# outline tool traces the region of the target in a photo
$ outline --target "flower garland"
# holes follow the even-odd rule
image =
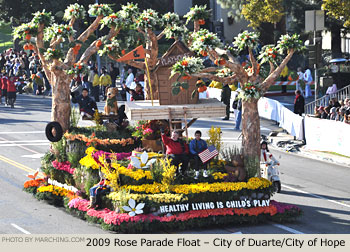
[[[163,185],[158,183],[138,185],[125,185],[120,188],[122,189],[129,190],[132,192],[146,193],[146,194],[150,193],[154,194],[155,193],[162,193],[167,191],[168,188],[172,193],[185,194],[191,194],[211,192],[220,192],[239,191],[243,189],[255,190],[267,188],[271,186],[271,182],[265,179],[261,178],[250,178],[248,182],[230,182],[210,183],[212,184],[206,183],[188,184],[178,185],[174,185],[169,188]]]
[[[75,134],[65,133],[64,136],[67,140],[76,141],[74,140],[82,141],[89,144],[89,145],[92,144],[105,145],[103,146],[119,144],[123,146],[130,145],[134,144],[134,140],[132,138],[122,139],[100,139],[93,136],[87,137],[85,135],[81,134]]]
[[[37,189],[37,193],[41,193],[48,192],[53,194],[57,196],[61,196],[62,197],[67,196],[68,192],[68,190],[67,189],[52,185],[47,185],[49,186],[42,186]]]
[[[24,183],[24,188],[34,187],[38,187],[46,182],[44,181],[46,180],[39,178],[41,179],[29,180]]]
[[[73,168],[71,168],[71,163],[68,161],[63,162],[59,162],[56,160],[55,159],[52,163],[53,167],[58,170],[61,170],[67,172],[71,174],[74,174],[75,169]]]
[[[288,205],[282,209],[278,203],[272,200],[270,206],[262,207],[257,207],[245,209],[243,208],[223,208],[203,210],[193,210],[175,215],[167,216],[156,216],[152,214],[144,214],[133,216],[131,216],[125,213],[117,213],[108,209],[97,211],[99,210],[88,209],[89,201],[80,198],[76,198],[68,202],[68,207],[79,210],[79,211],[86,212],[87,216],[96,217],[103,220],[105,224],[120,226],[123,223],[129,223],[150,222],[157,221],[161,223],[165,223],[181,221],[184,222],[199,218],[207,218],[213,216],[257,216],[263,214],[270,216],[274,216],[280,213],[284,214],[290,210],[299,210],[299,208],[293,205]]]

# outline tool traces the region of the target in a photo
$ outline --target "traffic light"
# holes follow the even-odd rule
[[[308,50],[309,66],[313,66],[315,63],[319,68],[322,64],[322,44],[320,43],[315,43],[317,44],[309,45],[307,47]]]

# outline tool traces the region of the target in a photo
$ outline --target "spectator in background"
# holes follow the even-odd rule
[[[9,105],[8,104],[7,95],[7,83],[8,79],[6,71],[2,76],[0,86],[1,90],[0,103],[2,103],[2,97],[4,97],[5,106]]]
[[[15,78],[16,77],[12,76],[8,79],[7,84],[7,101],[9,106],[10,104],[11,108],[14,108],[14,106],[16,99],[16,87],[14,83],[15,82]]]
[[[97,69],[95,68],[93,68],[94,77],[93,78],[92,86],[93,94],[92,94],[94,98],[95,102],[99,102],[100,101],[99,96],[100,79],[98,73]]]
[[[334,97],[330,100],[332,101],[332,106],[338,108],[336,107],[341,107],[341,105],[338,101],[336,97]]]
[[[115,87],[116,85],[116,80],[119,75],[119,68],[115,67],[114,64],[115,63],[110,63],[110,70],[109,68],[110,72],[111,82],[111,87]]]
[[[288,73],[289,75],[289,70],[287,66],[285,66],[282,71],[280,75],[281,82],[282,81],[287,81]],[[286,85],[282,85],[281,87],[282,89],[282,93],[286,93],[287,87]]]
[[[336,112],[337,108],[336,107],[332,107],[330,110],[329,119],[331,120],[335,120],[336,118],[337,113]]]
[[[129,88],[124,84],[123,83],[123,87],[126,91],[127,92],[131,95],[131,101],[142,100],[144,100],[144,93],[143,88],[141,84],[137,83],[135,89],[131,89]]]
[[[298,80],[296,82],[296,90],[300,90],[301,91],[301,95],[303,95],[303,91],[301,86],[300,83],[302,81],[304,81],[304,74],[301,67],[299,67],[297,68]]]
[[[304,75],[305,87],[305,98],[311,97],[312,95],[311,88],[311,84],[309,83],[313,81],[313,80],[312,76],[311,71],[308,67],[305,71]]]
[[[326,106],[324,109],[324,110],[326,114],[326,115],[322,117],[326,117],[322,119],[329,119],[330,113],[330,112],[331,107],[330,106]]]
[[[131,68],[129,68],[128,71],[128,75],[125,82],[126,87],[131,88],[131,86],[134,80],[134,76],[133,72]],[[126,92],[126,101],[130,101],[131,100],[131,96],[130,93]]]
[[[242,115],[242,99],[239,99],[238,96],[236,96],[235,101],[237,101],[236,104],[236,108],[237,112],[235,118],[235,126],[234,130],[236,131],[240,131],[240,127]]]
[[[72,102],[74,103],[78,103],[79,105],[80,112],[82,117],[91,118],[93,117],[95,110],[97,110],[97,106],[95,101],[91,98],[89,96],[88,90],[87,88],[83,88],[82,90],[82,94],[80,95],[75,95],[77,94],[73,92],[71,93],[72,97]]]
[[[230,116],[230,104],[231,94],[231,90],[228,84],[229,83],[225,83],[222,90],[221,97],[221,102],[223,102],[226,106],[226,117],[225,117],[221,120],[229,120]]]
[[[301,92],[300,90],[296,90],[295,92],[294,109],[294,113],[300,115],[298,116],[302,116],[302,115],[304,112],[305,101],[303,95],[302,97]]]
[[[325,108],[322,106],[320,106],[318,110],[320,117],[318,118],[323,119],[327,119],[327,113],[325,112]]]
[[[107,95],[106,95],[108,87],[110,87],[112,85],[112,81],[111,76],[110,76],[105,68],[104,67],[101,71],[100,82],[101,90],[103,97],[103,101],[105,101],[107,97]]]

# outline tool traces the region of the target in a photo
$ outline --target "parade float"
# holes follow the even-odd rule
[[[190,35],[185,33],[187,29],[175,13],[167,13],[161,19],[154,10],[139,11],[135,4],[127,4],[117,13],[113,14],[108,5],[91,5],[89,13],[97,17],[92,25],[75,41],[68,27],[50,27],[47,37],[52,40],[50,45],[53,49],[66,37],[71,44],[65,62],[58,55],[51,53],[44,57],[43,28],[51,23],[50,13],[37,13],[31,24],[27,24],[17,31],[18,37],[24,37],[27,32],[37,37],[35,43],[30,38],[26,38],[47,66],[44,70],[53,82],[53,107],[52,120],[59,122],[65,133],[62,139],[54,143],[42,159],[40,172],[28,175],[29,179],[24,185],[24,190],[38,199],[65,209],[70,213],[80,218],[100,225],[105,229],[119,233],[166,232],[171,230],[192,229],[203,227],[258,223],[269,221],[283,222],[295,220],[303,212],[296,206],[277,202],[271,199],[274,189],[269,181],[260,177],[259,157],[260,127],[256,105],[259,98],[279,74],[300,45],[298,37],[283,36],[277,47],[272,46],[263,48],[259,66],[253,54],[258,38],[256,34],[245,32],[236,37],[236,46],[241,50],[248,48],[251,63],[243,66],[232,56],[233,48],[222,49],[221,41],[214,34],[200,28],[208,17],[206,7],[196,6],[185,16],[188,22],[194,22],[194,33]],[[145,70],[147,101],[127,102],[125,110],[129,120],[138,120],[133,127],[124,124],[112,129],[101,124],[102,116],[98,111],[94,116],[95,126],[82,128],[69,124],[70,102],[56,103],[69,99],[66,82],[60,83],[61,78],[67,79],[86,70],[86,62],[96,51],[115,60],[125,59],[126,64]],[[176,127],[187,133],[185,141],[189,141],[187,129],[199,117],[219,117],[225,115],[225,106],[215,99],[198,100],[198,94],[208,86],[200,79],[207,79],[225,84],[240,82],[242,89],[239,95],[243,101],[243,136],[242,149],[223,148],[221,141],[221,129],[212,127],[209,131],[208,146],[213,144],[220,154],[209,161],[209,176],[195,179],[191,164],[186,176],[175,176],[176,169],[165,156],[163,146],[158,145],[161,127],[167,134]],[[98,27],[100,23],[110,28],[108,35],[92,42],[77,61],[80,46]],[[132,26],[145,38],[126,44],[116,38],[121,29]],[[102,185],[103,191],[95,205],[91,208],[90,189],[101,181],[101,172],[105,178],[106,183]],[[78,5],[70,5],[65,16],[73,27],[75,19],[84,17],[82,8]],[[158,41],[162,36],[176,40],[163,56],[158,56]],[[127,54],[123,46],[130,52],[144,40],[145,45],[144,54],[134,53],[134,59],[126,59]],[[278,51],[288,53],[278,67],[275,59]],[[202,57],[208,57],[215,63],[216,67],[205,67]],[[166,27],[163,32],[156,36],[153,31],[159,24]],[[260,75],[266,64],[270,66],[265,81]],[[58,29],[65,32],[57,38]],[[178,41],[181,36],[185,41]]]

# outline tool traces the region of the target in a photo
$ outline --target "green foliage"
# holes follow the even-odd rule
[[[94,16],[103,16],[105,17],[111,15],[113,11],[109,5],[107,4],[92,4],[94,5],[89,5],[89,9],[88,11],[89,15]]]
[[[275,47],[277,46],[271,45],[265,45],[262,49],[260,55],[258,56],[258,60],[260,60],[260,64],[262,64],[266,63],[271,62],[275,65],[277,65],[277,59],[279,59],[278,48]]]
[[[190,75],[196,73],[197,73],[203,69],[204,69],[203,61],[201,58],[193,57],[184,57],[184,58],[173,65],[170,78],[175,75],[178,74],[180,74],[180,76],[184,76],[188,74]]]
[[[54,20],[51,14],[51,12],[46,12],[44,9],[43,11],[39,11],[35,13],[34,12],[34,16],[31,22],[32,24],[36,24],[37,25],[42,24],[46,26],[48,26],[52,24]]]
[[[73,107],[71,108],[70,121],[70,126],[73,127],[77,127],[80,119],[80,115],[79,108],[75,107]]]
[[[67,143],[64,137],[60,141],[53,143],[52,142],[52,147],[55,157],[56,160],[58,160],[58,162],[63,162],[67,160],[67,155],[66,151]]]
[[[176,81],[178,82],[172,83],[172,94],[176,96],[177,95],[184,89],[188,90],[189,86],[188,82],[180,82]]]
[[[350,27],[350,6],[349,1],[339,0],[323,0],[322,2],[322,9],[326,10],[328,15],[329,15],[343,22],[345,27]]]
[[[72,19],[72,18],[79,19],[84,19],[85,17],[85,10],[84,6],[80,5],[76,3],[74,4],[72,4],[67,7],[64,13],[63,20],[68,21]]]
[[[45,59],[49,61],[55,59],[59,60],[60,59],[64,57],[64,56],[63,52],[59,49],[54,49],[48,48],[44,54]]]
[[[289,51],[290,49],[294,49],[297,52],[299,52],[305,49],[305,47],[299,35],[295,34],[291,35],[287,34],[281,36],[277,44],[277,48],[281,54],[282,54]]]
[[[124,19],[120,13],[114,13],[110,15],[105,17],[101,20],[101,29],[105,28],[103,27],[105,26],[110,27],[108,28],[114,27],[117,29],[122,27],[126,24],[126,20]]]
[[[164,30],[165,37],[168,39],[173,39],[177,40],[181,37],[183,38],[187,36],[189,32],[189,31],[185,25],[179,25],[175,24],[171,26],[167,26]]]
[[[155,29],[155,28],[163,25],[163,21],[159,16],[158,12],[152,9],[146,9],[148,10],[144,10],[139,16],[136,21],[136,25],[137,27],[142,29],[146,29],[150,28],[151,29]]]
[[[202,53],[204,51],[208,51],[217,47],[221,47],[223,45],[222,44],[220,40],[215,33],[212,33],[205,29],[202,29],[197,32],[193,32],[191,36],[193,40],[191,44],[190,49],[198,53]]]
[[[211,15],[211,9],[207,10],[207,6],[206,5],[200,6],[195,5],[195,6],[191,8],[189,12],[185,15],[184,14],[184,18],[186,18],[186,23],[187,25],[190,21],[203,20],[208,19]]]
[[[258,40],[259,34],[255,32],[251,32],[245,31],[237,35],[237,37],[235,37],[234,45],[238,48],[239,51],[241,51],[247,48],[254,49],[259,45],[259,38]]]
[[[242,148],[236,147],[238,146],[232,146],[234,147],[229,147],[224,149],[220,152],[221,156],[227,165],[228,164],[232,164],[232,161],[235,160],[235,156],[239,156],[242,155],[243,151]]]
[[[75,31],[70,25],[58,24],[53,24],[52,26],[48,27],[45,29],[44,40],[46,41],[50,41],[53,39],[62,39],[64,42],[66,38],[73,37],[75,33]]]
[[[260,171],[260,163],[259,156],[245,156],[244,158],[244,162],[245,168],[247,171],[247,177],[249,178],[256,177],[259,175]]]
[[[181,23],[180,18],[178,14],[171,12],[169,12],[167,13],[162,16],[162,19],[164,26],[169,26],[180,25]]]
[[[25,39],[27,35],[34,36],[36,36],[38,32],[38,26],[34,24],[30,23],[24,23],[14,29],[13,34],[13,39],[16,40],[17,38],[23,40]]]

